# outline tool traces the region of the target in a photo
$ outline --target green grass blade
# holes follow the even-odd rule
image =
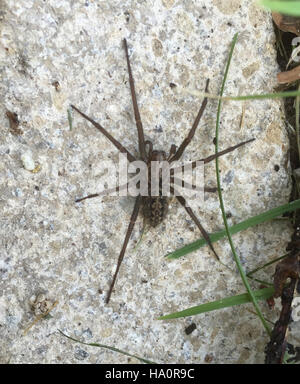
[[[178,318],[196,315],[233,306],[249,303],[252,301],[248,293],[242,294],[215,301],[192,307],[182,311],[177,312],[167,315],[159,317],[158,320],[165,320]],[[257,300],[266,300],[271,297],[274,293],[274,287],[267,287],[269,288],[264,288],[253,292]]]
[[[221,99],[223,100],[244,101],[247,100],[254,100],[273,99],[280,98],[295,97],[300,96],[300,91],[298,90],[296,91],[290,91],[274,93],[260,94],[247,95],[235,96],[226,96]]]
[[[216,168],[216,175],[218,191],[220,206],[227,236],[235,262],[239,271],[241,278],[250,298],[258,316],[260,319],[267,333],[270,335],[271,331],[261,311],[254,294],[251,288],[249,283],[245,272],[243,268],[239,257],[235,249],[231,235],[229,226],[227,221],[224,203],[222,195],[221,181],[220,176],[219,163],[219,159],[217,156],[215,160]],[[234,49],[237,40],[238,34],[236,33],[233,40],[223,79],[220,95],[223,96],[224,90]],[[215,143],[215,152],[218,153],[219,133],[222,102],[220,99],[218,105],[216,124]]]
[[[251,271],[247,273],[247,277],[251,279],[253,281],[255,281],[265,286],[265,287],[272,286],[273,286],[273,283],[270,283],[253,277],[253,273],[254,274],[263,269],[271,265],[276,263],[281,260],[289,256],[291,254],[289,253],[274,259],[269,262],[268,262],[263,265],[258,267]]]
[[[254,281],[260,284],[261,286],[262,288],[262,286],[265,287],[273,287],[273,283],[266,282],[266,281],[255,278],[251,276],[246,275],[248,276],[247,277],[253,281]]]
[[[102,348],[107,349],[111,351],[117,352],[127,356],[135,358],[144,363],[149,364],[158,364],[156,363],[151,361],[140,357],[136,355],[131,354],[116,348],[101,344],[95,343],[86,343],[71,337],[67,335],[60,330],[58,330],[63,336],[75,342],[85,345],[89,346]]]
[[[285,213],[294,211],[300,208],[300,199],[272,209],[265,212],[256,216],[250,218],[237,224],[230,227],[230,232],[232,235],[249,228],[254,226],[271,220]],[[194,242],[183,247],[165,256],[169,259],[176,259],[197,250],[203,246],[206,245],[206,241],[203,239],[199,239]],[[225,237],[226,235],[226,230],[222,230],[210,235],[211,243],[215,242]]]
[[[273,11],[283,14],[285,14],[293,16],[300,16],[300,4],[299,0],[293,1],[289,0],[291,1],[283,0],[285,1],[265,0],[259,0],[259,4]]]
[[[284,255],[274,259],[260,267],[258,267],[255,269],[247,273],[247,276],[250,277],[255,273],[281,260],[285,258],[291,254],[289,253],[288,253]]]
[[[300,96],[300,92],[299,90],[280,92],[275,93],[257,94],[250,95],[228,96],[224,96],[211,94],[209,93],[201,92],[189,89],[185,89],[184,92],[201,98],[205,97],[209,99],[213,99],[225,101],[238,101],[255,100],[274,99],[281,98],[296,97]]]

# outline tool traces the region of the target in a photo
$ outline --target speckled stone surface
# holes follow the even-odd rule
[[[168,218],[159,228],[149,230],[136,250],[144,222],[139,216],[110,304],[105,306],[104,300],[123,240],[133,205],[133,198],[106,197],[75,204],[74,199],[96,191],[97,183],[103,175],[102,162],[108,158],[117,163],[119,154],[105,138],[77,114],[73,113],[73,130],[69,128],[67,110],[71,102],[102,124],[134,154],[137,149],[137,136],[130,97],[127,71],[122,39],[127,37],[145,135],[153,140],[158,148],[169,148],[171,143],[180,144],[192,123],[201,102],[194,96],[179,93],[170,83],[187,88],[203,91],[206,78],[211,78],[210,93],[218,93],[231,40],[236,32],[240,33],[230,70],[226,94],[239,94],[271,92],[276,84],[277,65],[271,16],[249,0],[177,1],[173,0],[117,1],[81,1],[3,0],[1,4],[1,56],[0,205],[1,209],[0,228],[0,361],[14,363],[104,363],[137,362],[128,357],[105,350],[76,344],[60,335],[58,329],[84,341],[104,343],[158,362],[175,363],[263,363],[267,337],[250,304],[194,317],[165,322],[155,320],[159,315],[244,292],[226,240],[218,242],[215,247],[223,262],[233,269],[232,273],[214,259],[212,252],[206,247],[179,260],[169,261],[163,258],[165,254],[199,238],[200,234],[182,208],[176,202],[171,206]],[[228,223],[233,224],[288,201],[291,184],[288,157],[288,141],[284,126],[281,102],[276,100],[241,102],[226,102],[223,106],[220,140],[221,149],[253,137],[256,141],[221,159],[220,164],[226,211],[232,215]],[[246,270],[250,270],[284,253],[291,231],[285,221],[272,221],[234,236],[234,241]],[[195,137],[184,157],[185,161],[212,155],[217,103],[210,100]],[[205,198],[205,205],[196,212],[207,231],[220,230],[223,226],[217,196],[209,193]],[[40,293],[51,302],[59,301],[49,317],[35,324],[24,337],[24,331],[37,315],[31,304]],[[23,135],[12,135],[5,110],[17,113]],[[23,153],[29,153],[36,167],[36,174],[24,168],[22,160]],[[215,171],[212,163],[204,171],[207,185],[215,185]],[[273,312],[262,302],[262,309],[268,319],[277,319],[279,305]],[[270,268],[257,275],[262,279],[270,279],[274,269]],[[183,330],[193,322],[197,328],[188,336]],[[240,123],[243,108],[245,112],[242,127]]]

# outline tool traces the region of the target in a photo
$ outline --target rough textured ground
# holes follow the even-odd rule
[[[156,321],[157,316],[245,291],[237,273],[229,271],[216,261],[207,247],[173,262],[162,258],[166,253],[201,237],[179,204],[173,204],[167,220],[157,229],[149,230],[138,249],[133,249],[141,234],[143,223],[139,217],[110,305],[103,304],[127,226],[133,202],[130,198],[107,197],[74,204],[75,198],[94,192],[103,174],[102,162],[107,159],[118,162],[118,153],[104,137],[78,115],[73,114],[73,130],[69,128],[67,110],[71,102],[100,122],[131,151],[136,153],[137,139],[130,96],[125,57],[121,42],[124,37],[128,39],[139,104],[146,134],[160,148],[169,148],[172,141],[179,145],[193,122],[201,100],[180,92],[169,84],[202,91],[207,77],[211,79],[210,92],[217,93],[220,87],[225,62],[234,33],[240,33],[231,68],[226,93],[235,94],[271,92],[276,83],[275,41],[270,15],[257,7],[253,1],[223,0],[198,1],[151,0],[139,1],[81,1],[3,0],[1,4],[1,57],[0,204],[1,208],[0,301],[0,361],[15,363],[99,363],[136,362],[122,355],[73,343],[60,335],[58,329],[87,342],[95,341],[114,346],[158,362],[183,363],[211,361],[217,363],[262,363],[267,336],[250,305],[168,322]],[[291,186],[287,153],[288,147],[280,101],[255,101],[244,104],[245,114],[240,128],[243,103],[224,103],[220,137],[221,149],[255,136],[255,142],[223,158],[220,163],[226,210],[231,214],[230,225],[288,201]],[[244,266],[248,270],[283,254],[291,232],[284,221],[274,221],[233,236]],[[210,101],[195,138],[185,155],[186,160],[207,156],[214,151],[213,141],[217,103]],[[209,232],[223,228],[217,196],[210,194],[197,214]],[[51,302],[58,301],[49,319],[37,322],[24,337],[24,330],[36,317],[31,305],[38,293],[44,293]],[[215,245],[223,262],[235,269],[226,240]],[[17,113],[23,135],[11,134],[6,110]],[[33,173],[23,167],[22,156],[30,150],[38,172]],[[215,185],[214,164],[205,169],[206,184]],[[267,318],[275,319],[279,311],[270,312],[263,302],[262,308]],[[198,328],[188,337],[183,330],[193,321]],[[260,278],[270,279],[273,268],[259,274]]]

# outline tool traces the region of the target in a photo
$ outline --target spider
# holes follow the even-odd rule
[[[194,122],[188,134],[181,144],[178,148],[172,143],[168,156],[164,150],[154,150],[151,140],[145,140],[143,127],[137,102],[134,83],[128,51],[127,41],[124,38],[123,43],[126,57],[131,95],[138,137],[139,152],[140,160],[146,163],[149,173],[148,194],[146,197],[139,194],[136,198],[133,210],[120,254],[118,260],[115,272],[108,291],[106,299],[108,305],[125,253],[126,249],[139,213],[142,207],[142,214],[152,227],[155,227],[163,221],[167,214],[169,201],[167,197],[163,196],[160,187],[158,196],[151,195],[151,172],[150,170],[151,162],[158,161],[166,161],[170,164],[180,159],[183,153],[193,138],[207,104],[207,98],[204,99]],[[200,231],[202,235],[218,260],[220,260],[212,244],[208,234],[198,219],[193,211],[188,205],[184,197],[179,194],[175,189],[175,177],[171,169],[170,188],[171,193],[174,197],[176,191],[176,198],[186,211]],[[119,151],[127,156],[127,160],[131,163],[137,160],[133,155],[102,126],[82,112],[72,104],[71,107],[83,117],[94,125]],[[242,146],[254,140],[250,139],[205,158],[200,160],[205,164]],[[91,198],[104,195],[101,193],[95,193],[76,200],[78,202]],[[122,188],[127,187],[128,183],[124,186],[119,186],[112,190],[107,190],[103,192],[119,191]],[[216,192],[216,188],[209,188],[205,187],[204,192]],[[206,82],[205,92],[208,92],[209,79]],[[189,164],[194,168],[197,166],[196,161]]]

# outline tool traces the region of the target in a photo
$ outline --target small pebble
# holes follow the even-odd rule
[[[188,335],[192,333],[196,328],[196,327],[195,323],[193,323],[189,325],[185,330],[186,335]]]
[[[86,351],[82,349],[77,347],[75,353],[75,358],[79,360],[83,360],[87,358],[89,355]]]
[[[35,164],[32,156],[32,152],[31,151],[27,151],[21,155],[21,160],[23,163],[24,168],[29,171],[33,171],[35,168]]]
[[[15,192],[15,196],[17,197],[21,197],[23,194],[21,189],[20,188],[16,188]]]

